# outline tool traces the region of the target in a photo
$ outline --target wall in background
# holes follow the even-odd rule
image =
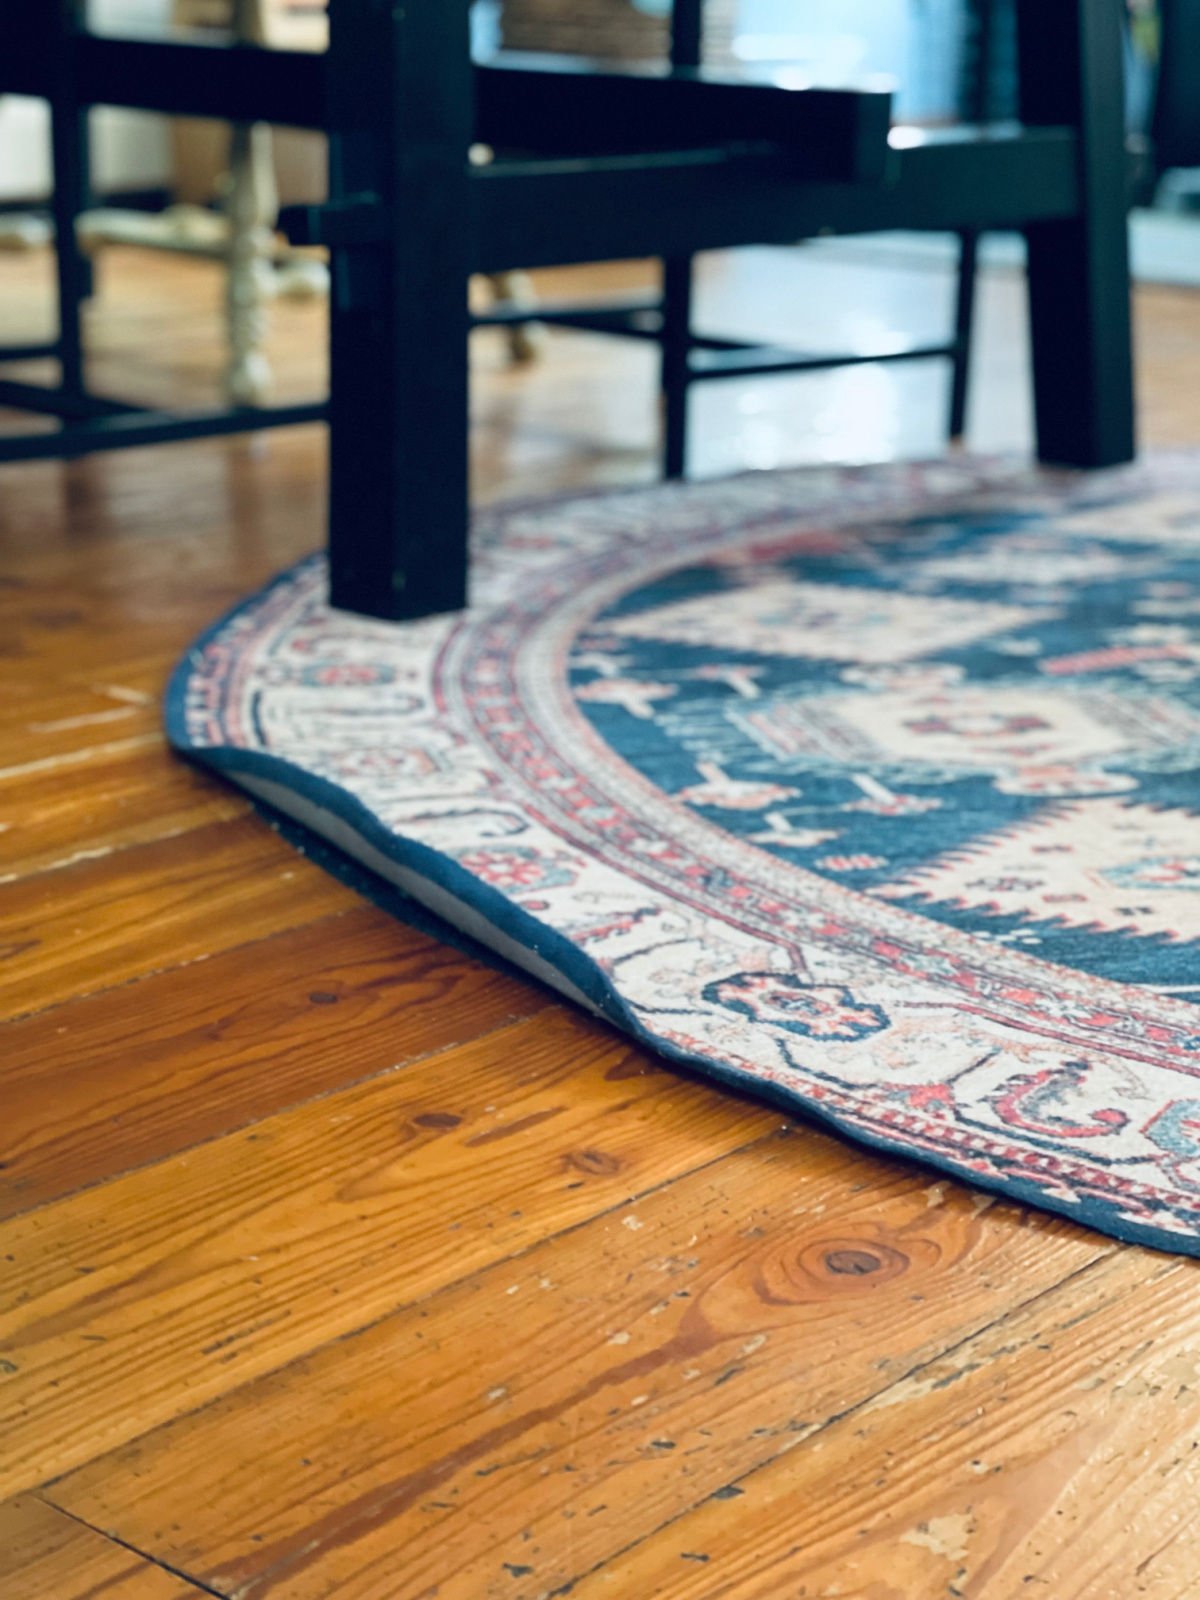
[[[487,33],[507,49],[583,55],[598,58],[638,60],[663,57],[668,50],[670,0],[504,0],[495,13],[490,0],[486,0],[472,21],[477,49]],[[736,19],[736,0],[705,0],[705,57],[711,64],[728,64]]]
[[[965,27],[964,0],[738,0],[734,53],[750,70],[782,77],[785,82],[838,86],[884,76],[896,86],[896,115],[903,119],[952,121],[957,110]]]

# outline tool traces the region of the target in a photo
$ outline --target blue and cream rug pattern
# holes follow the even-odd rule
[[[469,612],[396,626],[329,609],[323,557],[305,560],[217,624],[180,663],[168,699],[172,743],[318,832],[474,936],[672,1057],[858,1138],[1130,1239],[1200,1255],[1200,459],[1176,458],[1089,477],[972,461],[767,474],[519,508],[480,519]]]

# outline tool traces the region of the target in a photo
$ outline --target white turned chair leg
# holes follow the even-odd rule
[[[271,260],[273,225],[278,207],[274,178],[270,126],[261,124],[236,124],[231,129],[229,183],[227,206],[230,229],[227,263],[226,309],[229,350],[226,389],[230,402],[240,405],[262,404],[272,377],[264,349],[268,323],[267,306],[273,290]]]
[[[268,324],[267,306],[273,291],[271,253],[279,200],[275,183],[271,128],[265,123],[231,125],[228,185],[226,206],[230,229],[227,262],[226,306],[229,359],[225,383],[228,400],[235,405],[261,405],[267,396],[272,375],[264,350]],[[264,0],[233,0],[232,19],[234,37],[247,43],[265,44],[267,35]]]
[[[495,304],[526,310],[536,309],[537,297],[531,279],[527,273],[520,271],[510,271],[491,275],[490,282]],[[537,359],[545,347],[545,328],[534,321],[511,326],[508,336],[510,354],[514,363],[525,364]]]

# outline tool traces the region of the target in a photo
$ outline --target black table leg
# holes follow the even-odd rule
[[[1028,124],[1075,124],[1080,134],[1081,215],[1028,226],[1029,286],[1038,453],[1042,461],[1093,468],[1130,460],[1135,452],[1128,251],[1123,72],[1119,0],[1018,0],[1021,117]]]
[[[399,620],[461,608],[466,598],[468,515],[468,322],[466,297],[469,243],[467,152],[472,130],[472,81],[466,0],[407,0],[404,6],[342,3],[331,6],[330,74],[331,202],[371,197],[381,202],[388,220],[384,239],[336,248],[332,259],[330,531],[331,600],[336,606]]]

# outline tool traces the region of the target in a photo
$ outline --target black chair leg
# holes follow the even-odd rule
[[[979,234],[973,230],[961,233],[955,323],[954,348],[949,424],[949,436],[952,442],[960,441],[965,431],[966,411],[970,370],[978,259]]]
[[[76,239],[76,218],[90,204],[90,183],[87,109],[79,104],[76,84],[71,79],[70,53],[64,50],[59,53],[58,82],[51,103],[51,132],[54,187],[53,200],[59,329],[60,387],[68,397],[78,398],[84,394],[84,357],[81,326],[81,305],[93,291],[92,264],[80,251]],[[64,2],[55,21],[64,32],[74,26],[74,7]]]
[[[667,479],[683,478],[686,470],[689,384],[689,364],[692,286],[692,257],[682,256],[663,259],[662,327],[660,336],[662,357],[661,380],[663,411],[663,452],[664,474]]]
[[[661,351],[661,372],[664,476],[669,479],[681,479],[686,472],[689,387],[689,356],[691,343],[692,257],[684,256],[663,259]],[[703,0],[674,0],[671,13],[670,58],[672,68],[692,68],[700,66],[703,55]]]

